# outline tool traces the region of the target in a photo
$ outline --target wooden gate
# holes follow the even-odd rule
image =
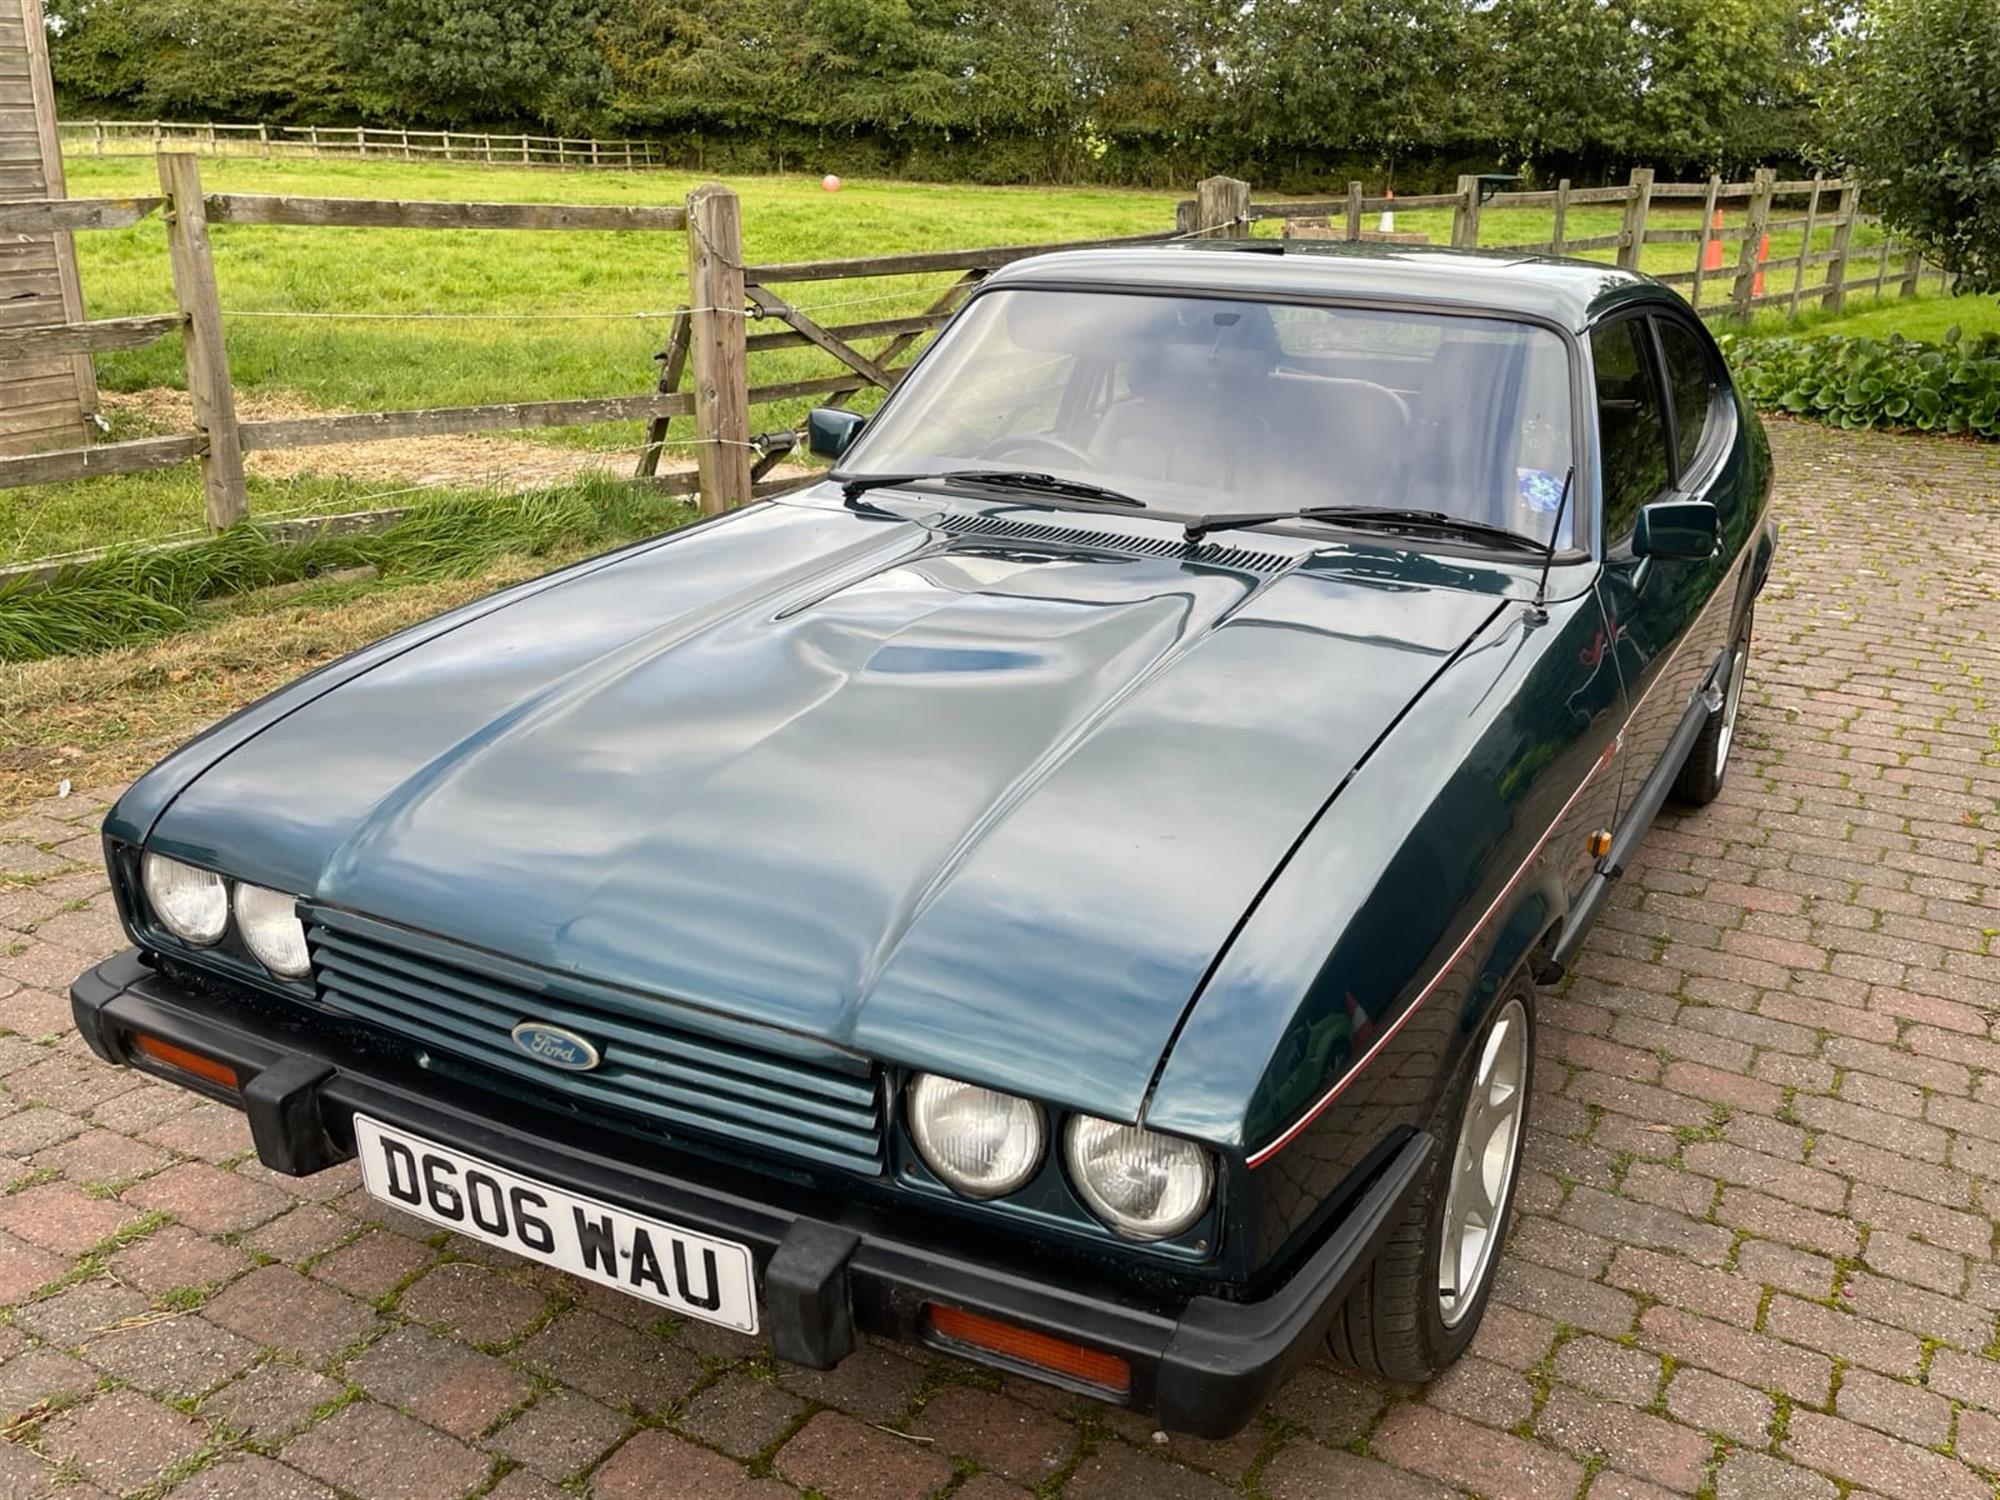
[[[745,503],[798,438],[791,430],[752,435],[747,414],[751,406],[815,396],[842,407],[866,389],[890,390],[909,367],[915,347],[943,324],[992,271],[1015,261],[1056,251],[1157,243],[1187,236],[1183,230],[1083,241],[989,247],[810,262],[750,264],[744,261],[737,195],[718,184],[709,184],[688,197],[689,305],[675,318],[661,361],[660,391],[677,395],[687,383],[702,473],[702,504],[711,513]],[[800,283],[828,284],[955,274],[955,278],[913,315],[840,324],[817,314],[906,297],[903,293],[834,294],[812,307],[801,307],[777,288]],[[816,347],[844,367],[839,374],[762,385],[750,383],[747,358],[754,353],[803,346]],[[653,473],[671,421],[665,414],[652,421],[637,470],[642,477]],[[749,332],[753,322],[780,325],[769,332]]]
[[[908,366],[896,363],[929,333],[939,327],[989,272],[983,268],[969,269],[919,315],[826,327],[760,283],[745,282],[745,319],[781,322],[787,330],[744,335],[743,354],[810,344],[831,355],[853,373],[820,381],[791,383],[812,388],[792,391],[794,395],[825,394],[825,406],[845,407],[863,389],[889,390]],[[665,348],[656,358],[662,365],[659,388],[662,393],[679,393],[688,373],[693,317],[684,307],[673,321]],[[797,432],[786,430],[752,436],[750,476],[754,488],[796,446]],[[660,455],[669,439],[671,416],[654,418],[638,461],[637,476],[645,479],[656,473]],[[751,401],[779,399],[768,394],[772,386],[749,391]],[[870,355],[855,346],[880,339],[886,341]]]

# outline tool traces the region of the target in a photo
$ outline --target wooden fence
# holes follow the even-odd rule
[[[172,152],[159,156],[160,196],[0,202],[0,234],[121,229],[159,212],[166,224],[177,313],[0,329],[0,365],[13,357],[83,354],[140,347],[176,331],[182,334],[196,432],[0,458],[0,488],[162,468],[197,458],[202,464],[207,521],[220,530],[248,515],[242,456],[247,451],[472,431],[514,429],[646,418],[695,409],[689,397],[656,392],[633,396],[241,422],[236,417],[209,233],[214,224],[559,230],[684,231],[689,213],[683,206],[566,205],[309,198],[203,193],[197,156]]]
[[[740,504],[780,450],[770,437],[752,441],[747,407],[760,401],[818,395],[842,405],[868,387],[887,391],[908,367],[907,356],[994,269],[1016,259],[1060,249],[1253,234],[1260,220],[1310,225],[1335,239],[1379,238],[1363,222],[1369,213],[1450,209],[1450,245],[1537,254],[1615,253],[1616,264],[1637,268],[1645,245],[1689,245],[1691,267],[1653,271],[1658,279],[1687,288],[1705,318],[1746,318],[1758,308],[1782,307],[1792,316],[1810,299],[1838,309],[1853,290],[1884,295],[1892,260],[1903,259],[1893,284],[1910,296],[1924,268],[1919,255],[1888,242],[1864,249],[1853,246],[1853,230],[1862,222],[1859,185],[1852,182],[1780,182],[1766,169],[1748,183],[1660,184],[1645,170],[1622,187],[1493,193],[1469,176],[1450,194],[1372,198],[1356,183],[1339,199],[1258,202],[1247,183],[1224,177],[1209,178],[1177,206],[1175,231],[1081,244],[1027,245],[786,264],[743,264],[737,199],[724,188],[703,189],[700,208],[690,199],[692,220],[714,255],[690,285],[691,312],[676,320],[663,361],[662,391],[677,391],[686,373],[693,371],[697,440],[705,440],[702,495],[711,509]],[[915,316],[827,327],[790,303],[779,289],[788,284],[947,273],[957,276],[925,311]],[[838,374],[776,386],[750,384],[749,355],[803,345],[816,346],[843,366]],[[1481,242],[1481,211],[1497,207],[1548,211],[1549,239],[1502,245]],[[1582,237],[1567,235],[1570,206],[1617,205],[1622,212],[1618,231]],[[1699,204],[1699,226],[1649,224],[1656,198]],[[1763,257],[1767,235],[1802,228],[1800,252],[1782,261]],[[665,412],[654,422],[640,472],[643,476],[670,424]],[[1778,218],[1772,205],[1788,193],[1805,195],[1803,217]],[[783,325],[777,332],[751,333],[746,325],[758,319]],[[1704,300],[1704,283],[1729,289],[1725,300]],[[1707,270],[1711,246],[1721,247],[1722,270]],[[1826,266],[1824,281],[1807,287],[1808,269]],[[1829,249],[1812,248],[1820,229],[1832,235]],[[855,347],[874,338],[888,341],[872,354]],[[741,307],[749,317],[719,316],[716,309]],[[1733,203],[1746,206],[1730,223]]]
[[[1222,179],[1245,220],[1283,219],[1289,232],[1346,240],[1380,238],[1365,226],[1369,214],[1450,209],[1452,246],[1567,257],[1614,251],[1616,265],[1640,270],[1646,246],[1688,245],[1690,262],[1684,267],[1643,266],[1654,278],[1682,289],[1704,318],[1746,319],[1758,310],[1780,308],[1794,318],[1808,301],[1839,310],[1851,293],[1866,290],[1879,297],[1890,284],[1913,296],[1927,270],[1945,284],[1946,273],[1925,266],[1919,251],[1885,237],[1876,245],[1858,248],[1853,241],[1855,227],[1880,221],[1861,210],[1862,182],[1837,179],[1779,180],[1771,169],[1759,169],[1749,182],[1657,183],[1653,169],[1634,169],[1626,185],[1575,189],[1566,178],[1546,191],[1496,191],[1476,176],[1462,176],[1452,193],[1407,196],[1369,195],[1354,181],[1342,197],[1299,201],[1255,201],[1244,184]],[[1548,237],[1504,245],[1482,235],[1482,217],[1493,210],[1547,210],[1550,226]],[[1618,230],[1584,237],[1567,232],[1572,207],[1618,206],[1623,218]],[[1781,258],[1767,257],[1769,238],[1794,231],[1801,237],[1798,250]],[[1180,220],[1192,223],[1203,214],[1202,199],[1181,202]],[[1683,211],[1677,223],[1657,222],[1674,207]],[[1830,234],[1828,247],[1814,248],[1818,233]],[[1824,266],[1823,278],[1813,282],[1810,272]]]
[[[159,196],[0,203],[0,235],[125,228],[157,212],[166,220],[177,312],[0,330],[0,362],[132,348],[181,332],[197,431],[0,459],[0,488],[159,469],[197,458],[202,465],[208,524],[221,529],[245,518],[244,452],[417,436],[628,420],[650,423],[637,477],[699,497],[712,514],[783,486],[766,475],[797,439],[793,432],[752,433],[751,408],[816,396],[837,405],[895,384],[922,343],[995,268],[1048,251],[1247,235],[1265,219],[1330,237],[1367,239],[1366,214],[1450,208],[1452,244],[1527,253],[1613,253],[1618,264],[1636,267],[1646,245],[1688,245],[1693,266],[1652,272],[1701,296],[1727,283],[1727,296],[1701,308],[1704,316],[1746,316],[1760,307],[1796,312],[1807,299],[1838,308],[1852,292],[1914,292],[1925,269],[1918,255],[1885,241],[1871,253],[1851,243],[1863,216],[1855,182],[1781,182],[1765,171],[1748,184],[1661,184],[1642,171],[1626,187],[1485,194],[1471,177],[1454,194],[1371,198],[1356,184],[1340,199],[1263,202],[1240,180],[1209,178],[1178,209],[1174,229],[1113,239],[988,247],[797,263],[747,263],[738,196],[716,183],[695,190],[682,207],[428,202],[203,193],[196,155],[161,154]],[[209,234],[211,224],[684,232],[689,278],[688,303],[672,316],[656,389],[640,395],[248,421],[236,418]],[[814,313],[884,298],[865,296],[800,307],[783,290],[791,285],[950,276],[941,290],[886,293],[888,300],[928,299],[918,313],[840,324]],[[838,366],[825,376],[757,384],[751,356],[799,346],[817,348]],[[1501,247],[1482,244],[1481,215],[1497,207],[1548,211],[1550,237]],[[657,462],[675,417],[691,418],[697,470],[662,476]],[[1577,238],[1567,231],[1571,207],[1618,204],[1620,229]],[[1800,252],[1782,262],[1759,259],[1765,235],[1802,228]],[[1697,223],[1668,226],[1648,221],[1670,199],[1700,206]],[[1774,215],[1779,198],[1804,196],[1803,217]],[[1737,222],[1716,228],[1716,208],[1738,203]],[[1708,268],[1716,244],[1724,247],[1722,270]],[[1824,280],[1807,287],[1808,271],[1824,266]],[[1818,230],[1830,233],[1828,249],[1813,249]]]
[[[151,155],[162,150],[283,159],[409,160],[497,166],[573,169],[628,169],[662,164],[659,147],[645,141],[339,126],[298,126],[123,120],[66,120],[59,123],[60,139],[70,151],[95,155]]]
[[[0,203],[0,233],[120,229],[160,213],[166,224],[178,312],[0,330],[0,362],[16,355],[84,354],[140,347],[181,332],[196,431],[0,459],[0,488],[154,470],[197,459],[202,465],[207,522],[219,530],[249,515],[242,455],[251,451],[445,434],[635,420],[650,422],[637,476],[680,492],[698,494],[712,513],[785,486],[765,476],[793,444],[793,433],[752,434],[750,408],[820,395],[839,405],[870,386],[885,389],[908,368],[906,357],[993,268],[1047,250],[1171,239],[1173,230],[1112,240],[994,247],[826,262],[745,266],[736,194],[713,183],[690,194],[684,207],[437,202],[204,193],[195,154],[162,153],[159,196]],[[209,238],[211,224],[688,232],[689,303],[673,315],[656,390],[637,395],[247,421],[238,420],[225,352],[222,309]],[[915,316],[827,327],[769,290],[782,283],[934,274],[957,273],[950,289]],[[843,373],[804,380],[752,383],[750,353],[804,345],[819,347],[845,366]],[[662,475],[657,463],[673,417],[692,419],[696,471]],[[781,331],[749,335],[752,319],[772,319]],[[871,355],[856,346],[885,339]]]

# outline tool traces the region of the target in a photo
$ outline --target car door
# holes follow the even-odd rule
[[[1641,507],[1670,497],[1712,499],[1719,456],[1727,447],[1728,407],[1705,333],[1683,326],[1671,313],[1639,311],[1603,322],[1590,335],[1598,423],[1605,567],[1600,576],[1601,599],[1615,646],[1614,656],[1632,707],[1623,739],[1623,798],[1628,803],[1654,768],[1727,644],[1732,613],[1726,582],[1732,549],[1720,548],[1706,559],[1640,558],[1632,550],[1633,533]]]

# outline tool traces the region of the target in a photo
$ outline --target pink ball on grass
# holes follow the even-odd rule
[[[841,179],[837,175],[829,173],[822,178],[821,187],[828,192],[838,192],[842,186]]]

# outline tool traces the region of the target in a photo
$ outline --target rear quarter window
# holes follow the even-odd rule
[[[1668,434],[1665,410],[1655,376],[1646,319],[1633,317],[1600,327],[1591,334],[1607,538],[1616,543],[1632,532],[1639,509],[1662,493],[1669,485]]]
[[[1717,383],[1713,357],[1700,335],[1675,318],[1657,319],[1675,419],[1677,460],[1680,474],[1684,476],[1694,465],[1707,430]]]

